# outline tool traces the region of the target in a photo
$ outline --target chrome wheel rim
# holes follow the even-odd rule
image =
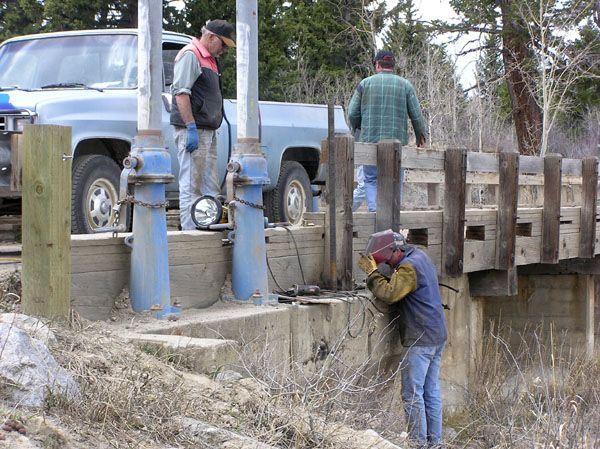
[[[118,194],[115,186],[107,178],[98,178],[89,188],[86,197],[86,216],[89,226],[93,229],[112,225],[114,221],[113,210],[113,206],[118,202]]]
[[[293,225],[300,225],[304,212],[306,212],[306,193],[302,185],[299,181],[295,180],[289,184],[286,197],[286,213],[288,221]]]

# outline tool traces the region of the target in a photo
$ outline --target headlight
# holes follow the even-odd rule
[[[211,196],[202,196],[194,202],[191,208],[191,213],[193,221],[199,229],[206,229],[211,225],[219,223],[221,219],[223,211],[220,201]]]

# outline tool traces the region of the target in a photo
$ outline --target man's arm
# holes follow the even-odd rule
[[[194,118],[192,113],[190,97],[189,94],[179,93],[175,98],[179,111],[184,123],[194,123]]]
[[[414,268],[411,264],[407,263],[402,265],[394,272],[389,280],[377,271],[372,272],[367,279],[367,285],[375,297],[389,304],[395,303],[401,300],[410,293],[416,291],[417,281],[416,272]]]
[[[422,147],[426,141],[427,130],[418,99],[417,98],[415,89],[409,81],[409,87],[407,91],[407,111],[411,121],[416,138],[417,147]]]
[[[174,66],[174,76],[171,88],[181,116],[185,124],[194,122],[194,118],[192,113],[190,96],[192,87],[201,73],[201,69],[195,55],[190,51],[186,51],[176,62]]]
[[[359,83],[351,99],[348,109],[348,118],[352,129],[356,129],[361,128],[361,107],[362,93],[363,89],[361,84]]]

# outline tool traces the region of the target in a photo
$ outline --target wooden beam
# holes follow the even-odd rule
[[[518,279],[516,267],[512,267],[507,270],[489,270],[469,273],[469,287],[471,296],[489,297],[506,296],[515,296],[518,292]]]
[[[496,269],[503,270],[514,267],[515,263],[516,230],[517,214],[518,192],[519,158],[519,153],[515,152],[503,152],[498,155],[498,165],[501,186],[498,204],[496,244]]]
[[[10,190],[13,191],[21,191],[22,187],[22,161],[23,157],[22,142],[22,134],[12,134],[10,138],[11,140],[11,167]]]
[[[71,307],[70,296],[71,251],[70,240],[71,218],[71,159],[62,157],[71,153],[71,128],[53,125],[26,125],[23,135],[23,147],[22,262],[23,294],[22,303],[24,313],[50,318],[69,319]]]
[[[596,229],[597,202],[598,184],[598,159],[595,157],[589,157],[582,160],[582,202],[580,222],[580,234],[579,257],[586,258],[593,258],[595,253]]]
[[[377,165],[378,169],[377,192],[376,232],[382,231],[388,229],[398,232],[400,224],[400,219],[401,199],[400,194],[401,144],[399,140],[381,140],[377,146]]]
[[[351,134],[335,135],[335,150],[336,184],[335,188],[336,204],[336,255],[337,285],[342,290],[349,290],[353,289],[352,258],[353,219],[352,212],[352,197],[354,185],[354,138]]]
[[[582,275],[579,279],[584,290],[585,306],[585,330],[586,352],[586,356],[590,359],[594,357],[595,351],[595,277],[591,275]]]
[[[579,274],[600,275],[600,255],[590,259],[576,258],[560,260],[557,264],[532,264],[519,266],[518,269],[520,275],[549,275],[572,274]]]
[[[559,241],[560,219],[561,197],[561,178],[562,166],[561,161],[563,157],[559,154],[549,154],[544,159],[544,204],[542,230],[541,263],[557,263],[559,259]]]
[[[446,151],[445,168],[445,192],[443,222],[443,256],[444,260],[443,264],[445,274],[452,277],[456,277],[462,274],[463,268],[464,238],[465,206],[466,174],[466,166],[467,158],[466,151],[462,149],[449,149]]]

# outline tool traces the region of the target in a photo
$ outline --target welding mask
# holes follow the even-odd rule
[[[387,262],[391,257],[395,249],[399,249],[404,250],[406,245],[406,241],[403,235],[398,233],[395,233],[390,229],[384,231],[378,232],[371,235],[367,244],[366,251],[365,249],[366,254],[372,256],[378,265]]]

